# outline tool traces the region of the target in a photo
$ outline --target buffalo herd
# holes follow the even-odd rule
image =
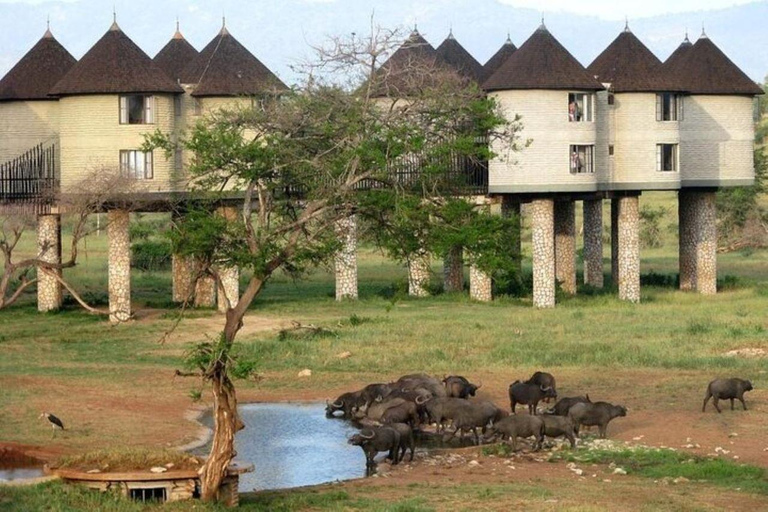
[[[554,438],[563,437],[574,447],[582,427],[597,426],[599,437],[606,438],[609,421],[627,415],[626,407],[601,401],[593,402],[588,395],[558,398],[555,377],[548,373],[536,371],[528,380],[512,382],[509,387],[510,411],[475,395],[482,384],[474,384],[462,376],[446,376],[442,380],[422,373],[405,375],[393,382],[370,384],[357,391],[344,393],[335,400],[326,402],[326,416],[342,418],[354,422],[361,430],[349,439],[349,444],[360,446],[366,456],[366,466],[369,472],[375,467],[374,458],[378,452],[386,452],[393,465],[401,461],[409,451],[413,461],[416,432],[424,433],[434,427],[434,431],[444,442],[470,435],[475,444],[500,440],[509,442],[513,450],[517,449],[517,438],[534,438],[533,451],[539,451],[546,437]],[[753,389],[750,381],[739,379],[718,379],[709,384],[703,406],[712,398],[715,407],[719,413],[718,400],[729,399],[733,410],[735,398],[739,400],[746,411],[743,393]],[[516,405],[528,406],[528,414],[517,414]],[[548,408],[539,409],[539,403],[558,400]]]

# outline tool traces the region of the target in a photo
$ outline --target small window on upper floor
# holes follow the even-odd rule
[[[607,99],[607,103],[612,106],[615,105],[615,97],[614,93],[609,93]]]
[[[678,170],[679,159],[678,150],[678,144],[657,144],[656,151],[657,149],[657,171],[662,172],[677,172]]]
[[[153,179],[153,152],[147,152],[145,153],[137,150],[121,150],[119,154],[121,171],[127,175],[138,180],[146,180]]]
[[[119,100],[120,112],[120,124],[154,124],[154,97],[150,95],[122,95]]]
[[[609,156],[614,156],[614,145],[609,145],[608,148],[608,152]]]
[[[570,172],[574,174],[587,173],[594,173],[594,146],[590,145],[570,145]]]
[[[587,93],[569,93],[568,98],[568,118],[570,122],[593,122],[593,115],[594,95]]]
[[[683,99],[682,95],[671,93],[660,93],[656,95],[656,121],[675,121],[682,120],[683,116]]]
[[[183,102],[182,95],[178,94],[174,96],[174,114],[177,118],[182,116],[183,112]]]

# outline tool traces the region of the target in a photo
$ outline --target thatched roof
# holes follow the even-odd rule
[[[183,71],[200,53],[182,36],[177,22],[177,30],[173,37],[158,53],[153,60],[160,68],[164,70],[169,77],[175,80],[180,80]]]
[[[197,84],[192,95],[197,97],[214,96],[235,96],[258,95],[269,91],[287,89],[286,85],[229,33],[225,26],[219,33],[181,73],[181,82],[189,84]]]
[[[483,67],[455,38],[451,32],[448,37],[440,44],[436,50],[438,57],[444,62],[460,73],[464,77],[479,83],[482,79],[483,75]]]
[[[406,97],[417,93],[424,88],[436,86],[436,77],[432,71],[446,65],[439,57],[436,50],[420,35],[418,31],[414,30],[409,37],[381,66],[376,72],[374,78],[376,82],[374,94],[378,96],[397,97]]]
[[[508,35],[508,38],[498,51],[483,65],[483,82],[498,70],[501,65],[518,49],[511,40],[511,39]]]
[[[113,23],[109,30],[53,88],[50,92],[57,95],[113,94],[130,93],[182,93],[183,89],[161,69],[120,29],[117,23]]]
[[[668,79],[662,68],[662,63],[627,27],[586,69],[602,83],[610,83],[613,91],[617,93],[628,92],[655,92],[675,90],[675,86]]]
[[[77,61],[54,37],[48,29],[43,36],[0,81],[0,101],[49,100],[53,98],[48,95],[51,88],[74,66]]]
[[[495,73],[484,82],[483,88],[490,91],[497,90],[522,89],[577,90],[602,90],[603,86],[560,44],[542,24],[525,43],[504,62]]]
[[[691,47],[673,68],[668,70],[671,76],[680,87],[691,94],[712,95],[756,95],[763,94],[763,90],[728,58],[706,35],[702,34],[698,41]]]
[[[666,71],[673,69],[679,65],[692,47],[693,45],[690,41],[686,32],[685,37],[683,41],[668,58],[664,61],[663,65],[663,69]]]

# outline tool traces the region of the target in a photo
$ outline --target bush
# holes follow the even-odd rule
[[[668,214],[668,208],[662,207],[655,208],[648,206],[643,206],[640,211],[640,219],[641,223],[640,236],[640,243],[643,248],[658,248],[663,246],[663,242],[661,224],[662,219]]]
[[[171,246],[169,242],[143,241],[132,245],[132,257],[131,266],[142,271],[157,271],[168,270],[171,265]]]

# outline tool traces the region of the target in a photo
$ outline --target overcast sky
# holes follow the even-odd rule
[[[583,15],[587,14],[608,20],[620,20],[626,17],[633,18],[649,17],[663,14],[716,9],[754,2],[755,0],[636,0],[629,1],[612,0],[493,0],[499,3],[538,10],[544,12],[570,12]],[[0,3],[21,3],[37,5],[51,2],[51,0],[0,0]],[[302,0],[307,3],[325,3],[330,10],[338,0]],[[232,0],[209,0],[208,5],[220,4],[224,9]],[[131,2],[116,0],[115,2],[105,1],[105,5],[119,5]],[[57,0],[61,3],[73,3],[80,0]],[[360,3],[377,4],[372,0],[360,0]],[[258,6],[259,2],[255,1],[253,6]],[[249,3],[245,0],[241,3]]]

